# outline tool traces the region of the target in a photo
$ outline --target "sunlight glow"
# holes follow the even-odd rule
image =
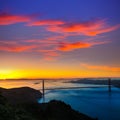
[[[20,76],[17,71],[13,70],[3,69],[5,70],[0,70],[0,79],[4,79],[3,80],[5,79],[12,78],[19,78]]]
[[[41,69],[37,70],[26,70],[28,69],[24,70],[7,70],[3,69],[5,70],[0,70],[0,79],[4,79],[2,80],[9,79],[20,79],[25,78],[29,79],[44,78],[79,78],[77,77],[81,78],[84,77],[82,78],[87,77],[103,77],[107,76],[110,77],[114,77],[119,73],[115,72],[112,72],[112,73],[108,71],[104,71],[104,74],[102,71],[90,70],[92,71],[82,69],[76,70],[39,70]]]

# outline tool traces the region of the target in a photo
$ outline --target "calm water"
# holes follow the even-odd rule
[[[74,109],[79,111],[90,116],[95,118],[96,117],[100,119],[98,120],[120,120],[120,89],[115,87],[112,87],[112,93],[110,94],[108,94],[108,89],[106,86],[102,85],[95,85],[70,83],[66,83],[63,81],[45,81],[45,88],[50,89],[45,91],[45,98],[46,102],[51,100],[53,99],[62,100],[68,104],[70,104]],[[17,87],[28,86],[37,89],[41,89],[42,83],[40,80],[34,81],[25,80],[23,81],[0,81],[0,87],[4,87],[9,88]],[[70,89],[68,88],[70,87],[91,87],[93,86],[97,86],[100,88],[86,88]],[[69,89],[57,89],[58,88],[67,88]],[[38,101],[41,102],[41,100]],[[36,83],[38,84],[35,84]]]

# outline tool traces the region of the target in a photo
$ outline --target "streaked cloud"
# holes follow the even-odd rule
[[[41,27],[41,26],[46,30],[43,32],[49,33],[48,37],[47,35],[41,39],[36,39],[20,40],[20,44],[19,42],[14,43],[10,41],[6,42],[0,42],[0,51],[19,52],[23,52],[28,51],[40,53],[42,54],[43,58],[50,60],[52,60],[56,58],[61,55],[60,53],[73,51],[73,50],[85,48],[89,48],[94,46],[108,43],[108,42],[104,40],[98,41],[94,39],[95,37],[96,35],[108,32],[113,31],[119,28],[120,28],[120,24],[113,26],[108,25],[106,21],[107,20],[99,20],[101,19],[87,21],[83,22],[73,22],[58,20],[50,19],[42,20],[36,20],[38,19],[37,17],[35,22],[34,20],[33,22],[33,16],[14,15],[15,14],[5,13],[0,13],[0,25],[7,25],[24,22],[27,24],[25,24],[26,26],[24,27],[36,26]],[[90,37],[88,38],[93,38],[92,40],[86,41],[86,39],[80,40],[79,39],[75,40],[77,42],[69,42],[72,41],[68,38],[71,36],[73,37],[80,36],[82,35],[83,36],[94,36],[94,37]]]
[[[41,20],[29,23],[28,26],[46,26],[49,25],[47,26],[52,25],[59,25],[64,24],[64,21],[58,20],[54,20],[50,19],[52,20]]]
[[[14,52],[23,52],[33,50],[31,49],[36,48],[36,45],[26,45],[20,44],[13,42],[6,42],[0,41],[0,51]]]
[[[29,22],[31,20],[32,16],[16,15],[4,12],[2,13],[0,13],[0,25],[7,25],[19,23],[25,22]]]
[[[63,42],[61,42],[54,40],[50,40],[49,38],[47,39],[30,39],[26,40],[12,41],[5,41],[1,40],[0,43],[0,51],[15,52],[32,52],[40,54],[40,56],[41,56],[46,60],[54,60],[56,59],[64,53],[62,52],[68,52],[72,51],[76,49],[89,48],[94,46],[109,43],[106,41],[95,41],[90,39],[89,41],[88,39],[86,40],[76,42],[72,42],[72,43],[67,40]],[[55,36],[55,39],[60,37],[61,39],[61,36]],[[54,36],[53,37],[54,39]]]
[[[25,40],[23,41],[16,41],[18,42],[12,41],[0,41],[0,51],[11,52],[32,52],[40,54],[40,57],[42,54],[43,59],[48,60],[55,60],[59,55],[57,51],[54,46],[54,44],[56,45],[58,44],[54,43],[51,41],[52,42],[51,44],[48,40],[48,44],[47,41],[33,40]]]
[[[67,34],[76,34],[88,36],[95,36],[99,34],[110,32],[116,30],[120,28],[120,24],[114,25],[112,25],[112,26],[108,24],[106,19],[96,19],[87,21],[77,22],[72,22],[60,20],[48,19],[49,20],[45,19],[47,20],[40,20],[28,23],[28,26],[45,26],[45,29],[51,32],[56,32],[65,34],[69,33]]]
[[[55,32],[72,33],[77,33],[81,35],[90,36],[96,36],[96,35],[108,32],[113,31],[119,28],[120,28],[120,24],[112,26],[108,25],[105,20],[92,20],[94,21],[80,22],[75,23],[73,22],[69,23],[67,22],[64,24],[60,25],[48,26],[48,28],[46,28],[50,31]]]
[[[120,67],[115,67],[102,65],[94,65],[83,63],[81,64],[80,65],[88,69],[95,70],[106,71],[119,72],[120,72]]]
[[[8,25],[12,24],[21,23],[25,22],[27,26],[44,26],[44,27],[46,31],[61,33],[64,35],[67,34],[75,34],[89,36],[95,36],[99,34],[110,32],[120,28],[120,24],[114,25],[110,26],[112,25],[107,24],[107,21],[105,19],[101,19],[91,20],[83,22],[72,22],[60,20],[51,19],[39,20],[36,16],[30,15],[16,15],[9,13],[4,12],[0,13],[0,25]],[[34,19],[35,17],[36,21],[34,21],[33,17]]]

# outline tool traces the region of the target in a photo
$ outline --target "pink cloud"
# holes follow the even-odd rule
[[[51,32],[56,32],[61,33],[65,35],[66,34],[70,35],[71,34],[75,34],[89,36],[96,36],[96,35],[105,33],[110,32],[116,30],[120,28],[120,24],[115,25],[111,26],[107,24],[106,20],[102,19],[104,20],[96,19],[98,20],[92,20],[84,22],[71,22],[60,20],[51,20],[53,19],[40,20],[32,22],[33,19],[32,18],[36,16],[32,16],[16,15],[8,13],[0,13],[0,25],[6,25],[15,24],[17,23],[26,22],[28,26],[44,26],[46,30],[50,31]]]
[[[31,17],[29,16],[18,15],[14,15],[9,13],[0,13],[0,25],[8,25],[18,23],[25,22],[29,22],[31,19]]]
[[[15,52],[21,52],[30,50],[36,47],[34,46],[10,46],[8,47],[4,46],[0,46],[0,50],[2,51]]]
[[[117,25],[109,27],[107,27],[104,29],[99,29],[95,31],[92,31],[85,34],[87,34],[91,36],[95,36],[95,35],[104,33],[109,32],[116,30],[120,28],[120,24]]]

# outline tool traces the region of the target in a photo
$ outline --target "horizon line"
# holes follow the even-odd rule
[[[87,79],[91,78],[89,79],[94,78],[92,79],[96,78],[99,79],[104,78],[108,79],[106,78],[112,78],[110,79],[115,78],[120,78],[120,77],[109,77],[111,76],[107,77],[108,76],[104,77],[72,77],[58,78],[0,78],[0,80],[56,80],[69,79]]]

